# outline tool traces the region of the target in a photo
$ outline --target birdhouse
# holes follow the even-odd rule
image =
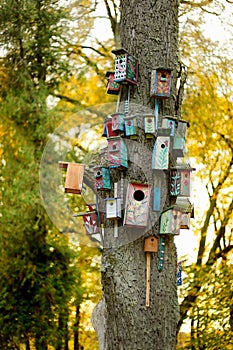
[[[153,115],[144,115],[144,127],[146,138],[152,138],[154,137],[155,129],[155,119]]]
[[[66,173],[65,186],[65,193],[81,194],[84,172],[85,165],[83,164],[64,162],[59,162],[59,167],[65,169],[67,169]]]
[[[185,138],[177,135],[175,134],[173,141],[172,153],[174,157],[184,157],[184,156],[186,152],[185,142]]]
[[[177,119],[171,116],[165,116],[164,118],[163,116],[162,123],[162,127],[165,128],[169,128],[170,130],[170,136],[174,136],[175,132],[176,122]]]
[[[125,115],[122,113],[116,113],[111,115],[112,119],[112,131],[116,133],[123,133],[125,129],[124,122]]]
[[[152,70],[151,76],[151,80],[150,97],[159,98],[169,98],[170,96],[171,85],[172,77],[172,69],[168,68],[166,68],[160,67],[162,68],[157,68],[154,70]]]
[[[94,170],[95,186],[96,190],[109,190],[111,189],[110,172],[108,167],[100,166],[96,166],[95,168],[94,166]]]
[[[108,80],[107,87],[107,94],[111,94],[118,95],[120,90],[120,84],[114,81],[114,72],[107,71],[105,76]]]
[[[158,136],[155,142],[153,150],[152,161],[152,169],[168,169],[169,161],[169,153],[170,141],[170,137],[168,136]]]
[[[94,209],[92,205],[88,205],[89,209],[89,211],[85,213],[82,213],[78,215],[80,215],[82,214],[83,218],[84,225],[86,233],[89,237],[90,235],[93,240],[103,243],[103,240],[102,234],[100,226],[101,222],[100,221],[100,217],[98,214],[96,209]]]
[[[137,121],[136,116],[132,117],[125,117],[125,136],[132,138],[130,139],[137,138],[138,132]]]
[[[158,238],[154,236],[150,236],[150,237],[145,238],[144,243],[144,251],[149,253],[153,253],[158,251]]]
[[[159,187],[154,187],[153,190],[153,211],[160,211],[161,205],[161,188]]]
[[[113,132],[112,125],[112,118],[106,118],[104,122],[104,127],[102,135],[104,137],[111,137],[118,136],[118,133],[114,131]]]
[[[179,119],[177,123],[177,125],[176,132],[177,136],[183,137],[185,140],[187,135],[187,130],[189,126],[189,123],[186,121],[182,119]]]
[[[125,144],[120,136],[116,137],[108,138],[108,163],[110,168],[128,168],[128,155],[127,148]]]
[[[159,233],[162,234],[167,234],[178,235],[179,233],[181,223],[182,213],[181,211],[175,208],[175,206],[168,208],[161,213],[160,220],[160,229]]]
[[[106,219],[117,219],[121,218],[121,199],[119,198],[107,198],[105,199],[106,205]]]
[[[190,227],[190,220],[192,216],[193,218],[193,206],[187,197],[177,197],[176,204],[175,204],[177,208],[182,211],[181,221],[180,228],[183,229],[189,229]]]
[[[124,221],[124,225],[129,226],[135,226],[139,228],[142,227],[146,227],[147,225],[149,213],[150,200],[151,186],[146,184],[129,183],[128,185],[126,197],[126,203]]]
[[[120,49],[118,50],[113,50],[112,52],[116,55],[115,62],[114,81],[123,84],[137,84],[138,82],[138,61],[124,49]]]
[[[171,169],[170,174],[170,192],[171,196],[184,196],[188,197],[190,196],[191,178],[191,171],[196,169],[190,167],[190,165],[186,164],[178,164],[173,168]]]

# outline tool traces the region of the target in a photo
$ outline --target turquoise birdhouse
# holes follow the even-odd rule
[[[108,167],[100,166],[95,166],[94,169],[94,181],[96,190],[109,190],[111,189],[110,172]]]

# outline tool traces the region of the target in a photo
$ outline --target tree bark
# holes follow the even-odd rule
[[[146,256],[143,248],[145,237],[153,234],[159,237],[159,214],[153,213],[150,208],[150,225],[143,232],[133,228],[126,228],[119,220],[119,238],[114,238],[113,225],[105,219],[105,239],[103,251],[102,268],[103,299],[96,309],[93,315],[94,325],[99,336],[100,350],[174,350],[176,345],[176,327],[179,315],[176,280],[176,271],[177,267],[176,250],[172,236],[165,236],[165,248],[164,265],[162,271],[158,271],[158,253],[151,254],[151,273],[150,306],[146,308]],[[129,154],[129,168],[122,173],[126,183],[136,180],[153,184],[154,175],[151,169],[154,140],[146,140],[143,130],[141,114],[145,109],[154,110],[154,100],[150,99],[150,78],[152,69],[159,67],[173,68],[173,75],[171,96],[168,100],[159,101],[159,123],[163,115],[173,115],[178,113],[176,85],[179,68],[178,55],[178,0],[129,0],[121,2],[121,35],[122,47],[139,60],[139,84],[130,88],[130,113],[136,114],[139,127],[139,137],[137,141],[123,139],[127,145]],[[163,176],[164,180],[163,197],[165,208],[172,204],[167,194],[168,182],[168,172],[164,171]],[[116,170],[110,174],[114,177],[114,182],[120,182],[121,172]]]

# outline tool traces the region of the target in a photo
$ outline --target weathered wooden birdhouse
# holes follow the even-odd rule
[[[121,113],[115,113],[111,115],[112,119],[112,131],[116,133],[120,133],[120,134],[124,132],[125,128],[124,122],[125,114]]]
[[[150,206],[150,202],[151,186],[146,184],[130,183],[128,185],[126,199],[126,203],[124,221],[124,225],[129,226],[134,226],[139,228],[146,227],[148,222],[149,210]]]
[[[180,157],[184,157],[184,156],[186,152],[185,138],[177,135],[175,133],[174,139],[173,137],[173,142],[172,153],[175,158]]]
[[[167,234],[178,235],[179,233],[181,223],[182,213],[180,210],[175,208],[175,206],[173,206],[168,208],[161,213],[160,220],[160,228],[159,233],[162,234]]]
[[[186,121],[182,119],[179,119],[177,123],[176,134],[179,136],[184,138],[185,139],[186,139],[188,127],[189,127],[189,122]]]
[[[154,137],[155,129],[155,117],[152,115],[144,115],[144,129],[146,137],[147,138],[152,138]]]
[[[190,220],[193,216],[194,218],[194,208],[189,199],[190,198],[184,197],[177,197],[176,202],[176,204],[175,204],[177,208],[182,211],[181,223],[180,228],[183,229],[189,229],[190,227]]]
[[[130,138],[133,139],[137,138],[138,134],[138,132],[137,121],[136,116],[129,116],[124,118],[125,124],[125,136]]]
[[[114,72],[107,71],[105,76],[108,80],[107,87],[107,93],[110,94],[118,95],[120,90],[120,84],[114,81]]]
[[[110,168],[128,168],[128,155],[127,148],[124,142],[120,136],[116,137],[108,138],[108,164]]]
[[[168,68],[166,68],[160,67],[162,68],[157,68],[154,70],[152,70],[151,76],[151,80],[150,97],[159,98],[169,98],[170,96],[171,85],[172,79],[172,69]]]
[[[114,131],[113,132],[112,126],[112,122],[113,122],[111,117],[107,118],[106,118],[104,122],[104,126],[102,136],[105,137],[111,137],[118,136],[118,133]]]
[[[117,219],[121,218],[121,199],[119,198],[107,198],[105,199],[106,205],[106,219]]]
[[[168,169],[169,161],[169,155],[170,141],[170,137],[168,136],[158,136],[155,142],[153,150],[152,161],[152,169]]]
[[[110,172],[108,167],[100,166],[95,166],[94,169],[95,187],[98,190],[109,190],[111,189]]]
[[[150,236],[150,237],[145,238],[144,245],[144,251],[147,252],[151,253],[158,252],[158,238],[154,236]]]
[[[65,169],[67,169],[66,173],[65,186],[65,193],[81,194],[82,187],[83,183],[84,170],[85,166],[84,164],[73,163],[65,162],[59,162],[59,167]]]
[[[120,49],[118,50],[113,50],[112,52],[116,55],[115,62],[114,81],[123,84],[137,84],[138,82],[138,61],[124,49]]]
[[[175,118],[171,116],[164,116],[162,120],[162,128],[169,128],[170,130],[170,136],[174,136],[175,132],[175,130],[177,118]]]
[[[184,196],[189,197],[190,195],[191,181],[191,171],[195,168],[191,168],[189,164],[184,164],[180,163],[182,164],[178,164],[173,168],[171,168],[170,173],[170,192],[171,196]]]

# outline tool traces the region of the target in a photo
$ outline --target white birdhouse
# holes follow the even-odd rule
[[[119,198],[107,198],[105,199],[106,205],[106,219],[117,219],[121,218],[121,199]]]

